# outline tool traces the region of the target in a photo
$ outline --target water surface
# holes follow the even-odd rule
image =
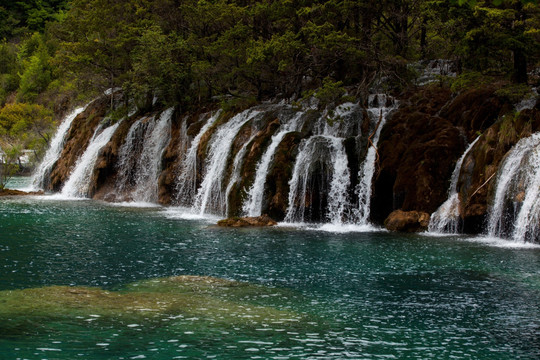
[[[207,220],[182,215],[182,211],[153,207],[126,207],[91,201],[64,201],[41,197],[0,199],[0,353],[7,359],[170,359],[174,358],[281,359],[388,359],[464,358],[485,359],[540,359],[540,249],[536,247],[506,247],[473,238],[400,235],[384,232],[358,232],[338,233],[309,229],[281,227],[266,229],[222,229]],[[193,275],[223,279],[177,294],[168,281],[147,282],[152,279],[167,279],[180,275]],[[70,298],[85,300],[79,304]]]

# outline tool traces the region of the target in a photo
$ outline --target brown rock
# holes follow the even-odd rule
[[[0,197],[3,196],[16,196],[35,195],[43,195],[44,193],[43,191],[31,192],[27,192],[16,190],[6,189],[2,189],[4,190],[0,190]]]
[[[425,231],[428,227],[430,216],[428,213],[416,211],[410,211],[406,212],[401,210],[396,210],[391,213],[387,218],[384,223],[386,228],[391,231],[410,232],[414,232]]]
[[[263,215],[256,217],[234,217],[218,221],[217,225],[224,227],[257,227],[272,226],[277,225],[277,222],[272,219],[267,215]]]

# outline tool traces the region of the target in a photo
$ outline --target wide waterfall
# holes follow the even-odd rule
[[[208,118],[198,133],[193,139],[189,148],[183,157],[182,166],[179,172],[178,180],[176,188],[177,188],[177,200],[180,205],[188,206],[192,206],[195,198],[197,187],[197,173],[198,169],[197,162],[197,153],[200,142],[203,136],[214,124],[222,112],[218,111],[208,117]],[[204,121],[205,116],[209,116],[206,114],[201,117],[200,121]]]
[[[171,118],[175,108],[166,109],[159,117],[152,117],[142,118],[136,121],[131,127],[124,143],[119,150],[118,172],[116,192],[121,193],[130,192],[129,199],[136,202],[157,202],[158,194],[158,179],[161,172],[161,159],[164,151],[170,140],[171,126]]]
[[[71,173],[69,178],[63,187],[61,192],[61,196],[73,198],[83,198],[88,196],[89,187],[94,167],[100,151],[110,140],[120,122],[116,123],[103,129],[103,125],[98,126],[90,142],[83,155],[78,160],[73,171]]]
[[[48,177],[52,168],[59,158],[63,149],[65,138],[73,121],[78,115],[84,111],[86,107],[79,107],[74,110],[64,118],[62,122],[58,127],[56,132],[50,142],[50,145],[43,159],[34,173],[32,179],[32,189],[34,190],[45,189],[48,182]]]
[[[275,153],[279,145],[285,136],[291,132],[296,131],[303,125],[301,121],[303,113],[299,112],[293,116],[293,117],[280,127],[279,131],[271,137],[271,143],[263,155],[257,166],[255,179],[251,187],[248,192],[248,197],[243,206],[243,212],[248,216],[259,216],[261,215],[264,192],[264,188],[266,181],[267,174]]]
[[[529,137],[521,139],[510,151],[506,156],[498,171],[495,195],[490,206],[487,231],[489,236],[494,236],[512,239],[517,242],[538,241],[540,236],[540,133],[536,133]]]
[[[429,232],[438,233],[446,233],[455,234],[459,232],[460,218],[460,214],[459,210],[460,202],[457,186],[462,165],[465,158],[469,152],[480,138],[478,136],[467,148],[463,154],[456,163],[456,164],[451,177],[451,182],[448,191],[448,199],[431,215],[428,230]]]
[[[200,214],[213,213],[221,215],[225,215],[226,205],[225,191],[223,184],[226,166],[230,154],[233,141],[241,127],[246,123],[260,114],[259,111],[250,109],[236,115],[226,123],[220,126],[216,132],[212,137],[207,152],[204,177],[195,197],[194,210]]]

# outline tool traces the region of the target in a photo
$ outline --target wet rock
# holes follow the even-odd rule
[[[234,217],[218,221],[217,225],[224,227],[257,227],[274,226],[278,223],[272,219],[267,215],[263,215],[256,217]]]
[[[7,189],[3,189],[1,190],[0,191],[0,197],[5,196],[17,196],[36,195],[42,195],[45,193],[42,191],[32,192],[28,192],[17,190]]]
[[[408,211],[396,210],[391,213],[387,218],[384,223],[385,227],[390,231],[409,232],[418,232],[427,230],[429,222],[430,216],[428,213],[416,211]]]

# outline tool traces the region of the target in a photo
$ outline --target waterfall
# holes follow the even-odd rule
[[[73,121],[79,114],[85,110],[85,107],[79,107],[66,116],[58,127],[56,132],[51,141],[48,149],[43,159],[34,173],[32,179],[32,186],[33,190],[44,189],[47,184],[47,178],[60,156],[63,149],[65,138],[70,128]]]
[[[117,191],[121,193],[131,187],[131,200],[137,202],[157,202],[158,198],[158,179],[161,172],[161,162],[163,153],[170,140],[171,126],[171,119],[175,108],[169,108],[162,113],[159,118],[153,117],[140,119],[133,124],[130,129],[124,143],[119,150],[119,159],[118,166],[119,170],[117,182]]]
[[[87,197],[94,167],[100,151],[110,140],[120,122],[117,123],[104,129],[100,124],[96,130],[87,148],[82,156],[78,160],[68,180],[65,184],[61,192],[61,196],[74,198]]]
[[[476,143],[480,137],[477,137],[467,148],[463,154],[456,163],[456,164],[451,177],[451,182],[448,191],[448,199],[431,215],[430,222],[428,226],[428,231],[436,233],[449,233],[454,234],[459,232],[459,207],[460,203],[459,196],[457,189],[457,185],[459,178],[461,167],[466,156]]]
[[[241,180],[241,169],[243,164],[244,158],[247,152],[248,146],[258,133],[254,132],[248,141],[243,144],[243,145],[237,153],[234,159],[233,164],[233,168],[231,177],[227,186],[225,195],[225,199],[227,199],[226,204],[226,215],[229,216],[230,212],[229,203],[228,199],[231,192],[234,186],[237,182]]]
[[[539,225],[540,207],[539,198],[540,176],[540,133],[536,133],[529,137],[521,139],[509,152],[498,169],[495,195],[488,211],[489,216],[487,230],[489,236],[506,237],[512,237],[514,241],[538,241],[540,236]]]
[[[202,215],[208,212],[214,212],[223,216],[226,206],[226,200],[222,182],[234,139],[242,126],[250,120],[257,116],[261,112],[253,110],[247,110],[236,115],[220,127],[212,137],[208,150],[205,166],[205,173],[204,178],[198,190],[193,208],[197,212]]]
[[[192,141],[190,146],[183,158],[182,165],[179,173],[177,185],[177,200],[181,205],[192,206],[195,198],[197,187],[197,152],[202,137],[214,124],[221,114],[220,110],[208,118],[206,122]]]
[[[243,212],[248,216],[261,216],[264,191],[268,171],[276,151],[283,138],[290,132],[297,131],[301,124],[300,120],[302,117],[303,113],[297,113],[290,121],[281,126],[280,131],[272,136],[270,144],[261,158],[256,168],[256,174],[255,179],[248,193],[248,197],[243,205]]]
[[[397,105],[394,100],[383,94],[374,94],[369,96],[368,103],[368,113],[372,119],[377,124],[371,139],[371,145],[364,160],[359,169],[358,175],[359,179],[359,183],[356,188],[356,193],[358,197],[358,207],[355,212],[355,222],[360,225],[367,225],[370,214],[370,206],[372,190],[372,181],[375,171],[377,156],[377,146],[381,131],[385,123],[389,113],[397,107]],[[386,106],[388,102],[392,102],[390,106]]]
[[[341,223],[348,203],[346,190],[350,184],[350,175],[347,158],[343,144],[343,139],[328,135],[315,135],[301,143],[300,148],[293,171],[293,175],[289,183],[290,187],[289,196],[289,205],[285,219],[286,222],[301,222],[310,221],[320,215],[312,213],[306,213],[306,209],[312,212],[316,210],[312,203],[315,198],[313,193],[319,186],[319,198],[327,198],[322,192],[329,187],[330,189],[327,195],[328,203],[327,210],[322,214],[323,219],[333,223]],[[325,211],[321,203],[318,210]],[[320,180],[320,184],[312,184]],[[321,176],[317,178],[317,171]]]

